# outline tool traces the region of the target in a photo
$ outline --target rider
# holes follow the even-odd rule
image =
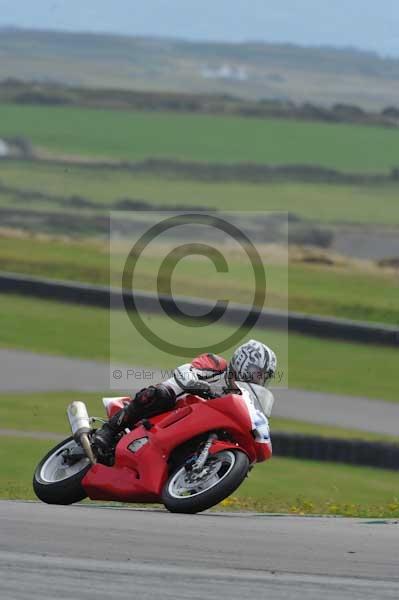
[[[211,353],[198,356],[190,363],[185,364],[175,369],[172,377],[166,381],[155,386],[150,386],[139,391],[131,402],[115,415],[96,433],[95,440],[96,445],[101,451],[106,452],[112,449],[116,442],[119,434],[126,428],[132,428],[137,421],[172,409],[175,405],[178,398],[187,393],[195,394],[207,398],[222,396],[233,392],[241,394],[245,389],[248,393],[254,406],[261,404],[261,410],[269,416],[274,401],[272,393],[265,389],[268,380],[274,376],[277,365],[276,355],[268,346],[255,340],[251,340],[236,348],[229,365],[224,358]],[[264,398],[260,400],[260,390]]]

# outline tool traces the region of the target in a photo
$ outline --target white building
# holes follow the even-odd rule
[[[9,149],[8,145],[4,140],[0,139],[0,159],[9,155]]]
[[[249,78],[245,68],[240,66],[232,65],[228,64],[224,64],[218,67],[211,67],[207,65],[202,67],[201,72],[202,77],[208,79],[217,79],[237,81],[245,81]]]

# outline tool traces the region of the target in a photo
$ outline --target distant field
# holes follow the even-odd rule
[[[26,81],[64,82],[68,84],[125,89],[213,93],[260,99],[283,98],[329,106],[337,102],[379,108],[397,104],[398,92],[398,61],[369,52],[361,52],[357,49],[311,48],[286,44],[198,42],[178,39],[134,37],[98,34],[18,30],[11,29],[2,31],[1,43],[2,49],[1,66],[2,78],[22,79]],[[228,77],[204,78],[204,67],[219,70],[223,65],[243,68],[250,75],[243,81]]]
[[[248,119],[236,117],[220,117],[189,115],[178,115],[159,112],[151,114],[147,113],[77,108],[0,105],[0,135],[9,136],[19,135],[31,139],[34,144],[60,153],[137,160],[151,157],[170,158],[208,162],[248,162],[278,164],[315,164],[347,171],[386,171],[398,165],[399,141],[399,131],[374,127],[300,122],[268,119]]]
[[[298,334],[290,334],[288,340],[288,362],[286,353],[287,347],[287,336],[282,333],[255,329],[250,333],[275,348],[280,358],[279,368],[288,379],[290,387],[352,395],[360,395],[397,402],[399,398],[399,381],[397,375],[397,350],[393,348],[336,342],[303,336]],[[73,306],[56,302],[35,300],[24,297],[2,295],[0,299],[0,346],[82,358],[107,360],[109,356],[109,340],[108,336],[109,314],[106,310]],[[171,368],[180,360],[192,358],[191,356],[174,357],[159,350],[140,336],[120,315],[116,315],[113,354],[114,361],[138,365]],[[193,328],[171,322],[160,316],[148,315],[145,320],[152,330],[166,340],[187,345],[193,344]],[[212,340],[208,328],[195,328],[195,343],[209,345],[224,338],[233,331],[230,327],[212,326]]]
[[[0,184],[21,190],[40,192],[55,196],[53,201],[35,200],[17,200],[11,195],[0,191],[0,205],[39,210],[68,211],[76,213],[77,209],[73,206],[61,205],[57,198],[77,196],[86,198],[98,204],[97,211],[110,209],[118,199],[127,198],[134,200],[142,200],[162,208],[201,206],[219,210],[277,210],[290,212],[307,219],[328,223],[350,222],[379,225],[399,225],[399,185],[367,186],[293,183],[255,184],[235,182],[218,183],[162,178],[158,176],[134,174],[124,171],[71,166],[61,166],[33,163],[0,161]]]
[[[380,273],[375,269],[371,270],[357,268],[353,266],[325,266],[291,262],[288,271],[289,278],[288,309],[295,311],[396,324],[399,320],[399,280],[391,274]],[[108,244],[99,242],[77,242],[0,236],[0,270],[17,272],[46,277],[80,281],[105,285],[109,284],[109,269]],[[232,302],[248,303],[252,301],[253,287],[253,277],[244,262],[240,262],[240,258],[228,256],[230,274],[224,275],[217,274],[212,264],[205,259],[193,257],[181,261],[173,274],[173,293],[214,299],[228,296]],[[287,268],[277,258],[265,250],[263,255],[268,277],[267,307],[281,307],[287,304]],[[156,291],[156,281],[163,249],[159,248],[158,252],[138,263],[135,285],[137,289]],[[111,284],[119,286],[120,276],[117,270],[112,276]],[[202,285],[203,280],[207,282],[206,286]]]

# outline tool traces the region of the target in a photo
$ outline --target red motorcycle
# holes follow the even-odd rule
[[[185,395],[173,410],[141,421],[130,431],[126,430],[118,442],[111,462],[104,464],[96,454],[93,444],[95,418],[89,418],[86,407],[83,402],[73,402],[67,409],[73,435],[51,450],[36,468],[33,481],[34,491],[39,499],[50,504],[72,504],[88,497],[93,500],[139,503],[163,503],[170,512],[196,513],[214,506],[233,493],[243,481],[254,464],[270,459],[272,452],[267,421],[261,399],[254,404],[244,388],[242,392],[207,400],[195,395]],[[103,399],[109,418],[123,407],[129,398]]]

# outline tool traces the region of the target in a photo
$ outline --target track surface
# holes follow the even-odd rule
[[[331,394],[291,390],[275,390],[276,401],[272,416],[288,418],[319,424],[338,426],[391,435],[398,435],[399,411],[399,404],[390,403],[362,398],[340,396]],[[7,350],[0,350],[0,392],[59,391],[67,390],[86,391],[104,391],[110,389],[110,370],[108,364],[95,362],[33,354],[26,352]],[[144,380],[131,377],[126,388],[131,392],[144,386],[161,381],[166,374],[157,369],[130,367],[136,376],[143,372],[151,374],[152,378]],[[120,390],[114,390],[113,395],[120,395]]]
[[[397,541],[399,525],[365,520],[287,517],[260,515],[201,514],[196,516],[176,515],[154,510],[101,509],[86,506],[64,507],[50,507],[43,504],[0,502],[0,597],[5,600],[104,599],[165,599],[183,600],[221,597],[236,600],[247,598],[299,599],[316,600],[371,600],[399,597],[398,545]]]

